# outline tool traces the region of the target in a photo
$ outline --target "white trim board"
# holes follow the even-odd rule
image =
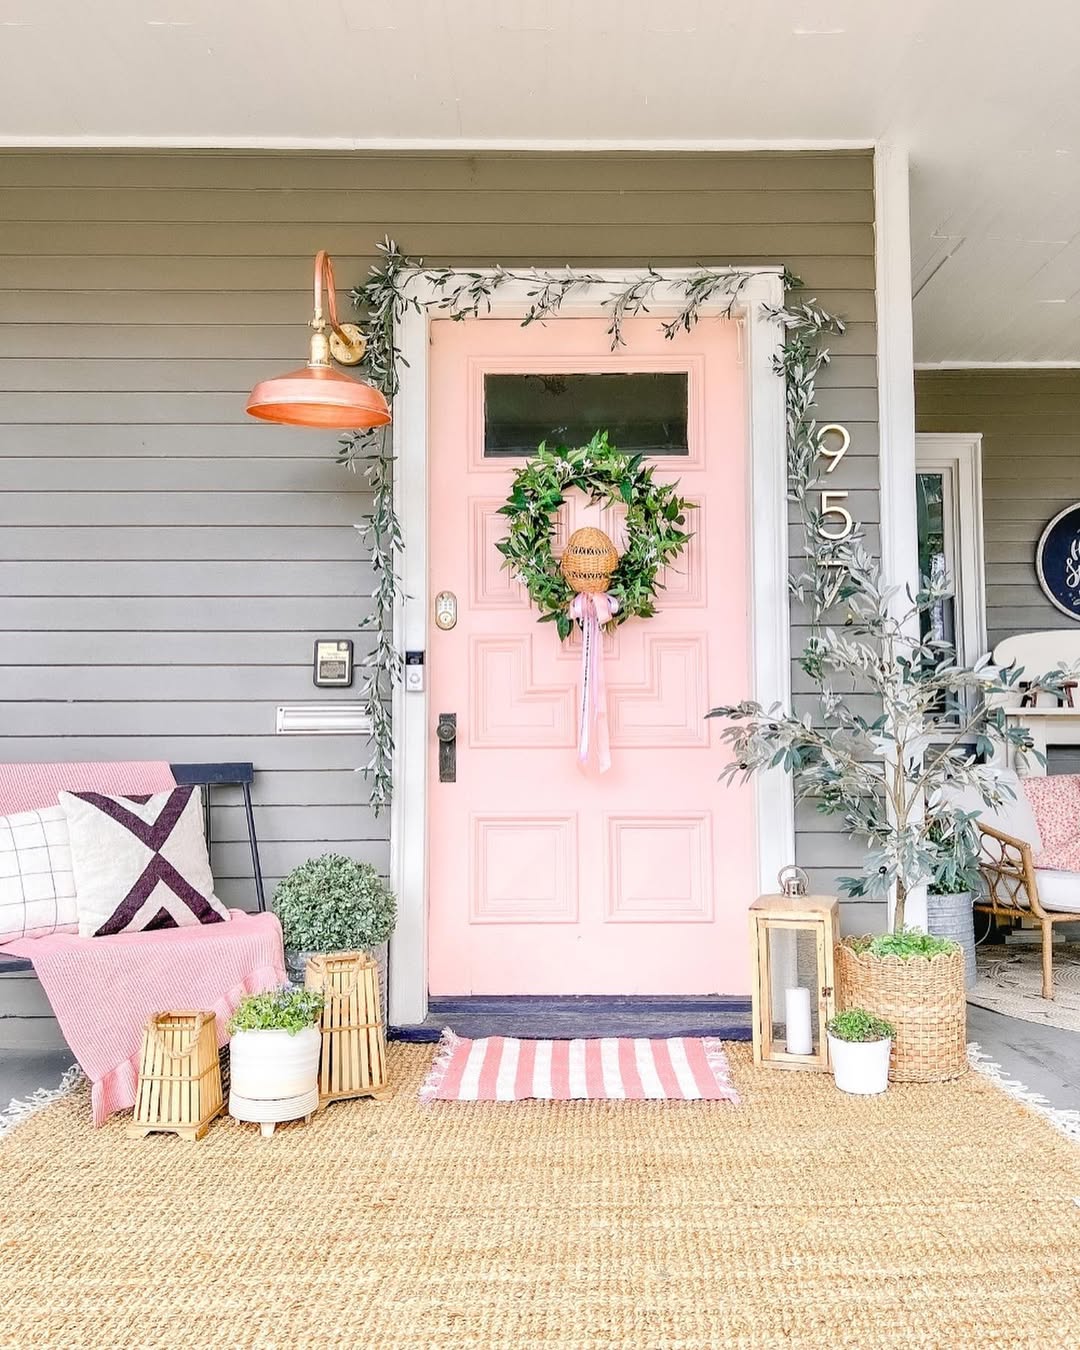
[[[957,574],[953,579],[956,601],[960,656],[965,663],[971,664],[987,652],[981,433],[917,433],[916,438],[916,466],[918,472],[945,472],[951,475],[950,517],[945,523],[951,534]]]
[[[605,152],[628,151],[684,152],[743,152],[770,151],[815,152],[872,150],[876,142],[872,139],[811,139],[799,138],[755,139],[692,138],[682,139],[563,139],[537,138],[503,139],[442,138],[229,136],[137,135],[105,136],[91,134],[40,136],[0,135],[0,148],[164,149],[313,150],[346,152],[379,151],[490,151]]]
[[[962,371],[1035,370],[1069,370],[1080,369],[1080,361],[1074,360],[1048,361],[1009,361],[993,362],[957,360],[959,361],[916,362],[913,368],[917,371]]]
[[[896,607],[906,606],[905,593],[918,590],[918,556],[915,487],[915,409],[908,154],[905,149],[879,142],[874,153],[876,306],[879,433],[879,462],[881,574],[884,586],[898,587]],[[926,892],[921,888],[907,896],[907,923],[926,928]],[[891,893],[888,902],[889,927],[893,922],[895,893]],[[909,623],[912,638],[918,636],[914,616]]]
[[[751,557],[750,629],[752,696],[766,705],[790,700],[790,623],[787,584],[787,467],[785,389],[771,362],[782,335],[764,315],[762,306],[783,304],[781,268],[761,269],[744,288],[737,311],[745,326],[750,474],[747,508]],[[399,904],[398,925],[390,946],[390,1021],[395,1025],[416,1025],[427,1013],[427,765],[431,715],[426,690],[406,692],[399,683],[392,702],[395,745],[390,874]],[[419,302],[419,310],[407,309],[397,336],[405,365],[394,407],[395,489],[406,547],[402,562],[402,583],[407,598],[396,610],[395,635],[400,649],[423,650],[427,641],[429,600],[427,467],[429,326],[433,316],[428,310],[439,294],[422,274],[410,281],[408,294]],[[778,869],[794,857],[794,812],[791,780],[778,770],[754,777],[757,836],[757,882],[760,891],[773,890]],[[566,315],[597,315],[603,300],[640,276],[640,272],[600,269],[597,284],[581,288],[559,311]],[[492,300],[490,317],[522,317],[529,307],[532,282],[510,280],[501,285]],[[650,300],[650,313],[657,317],[681,310],[684,298],[674,283],[694,273],[692,268],[658,269],[664,279]],[[723,305],[704,306],[705,313],[721,311]],[[493,268],[461,268],[490,275]]]
[[[881,562],[884,584],[917,587],[917,527],[915,501],[915,428],[913,331],[911,289],[909,203],[909,168],[906,150],[879,144],[874,155],[877,341],[881,547]]]

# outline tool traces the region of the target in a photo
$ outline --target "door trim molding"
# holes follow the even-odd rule
[[[735,312],[744,328],[750,465],[747,507],[750,547],[750,644],[752,696],[765,705],[790,699],[790,627],[788,589],[786,412],[784,382],[772,367],[780,333],[762,307],[784,303],[781,268],[760,269],[746,284]],[[399,682],[392,697],[395,750],[390,828],[390,879],[398,899],[398,925],[390,945],[389,1022],[398,1027],[422,1023],[427,1013],[427,766],[430,711],[427,690],[407,692]],[[400,650],[426,650],[429,599],[427,467],[430,321],[446,315],[428,309],[439,297],[432,283],[421,274],[409,281],[407,294],[420,308],[408,307],[398,330],[398,342],[404,363],[398,393],[394,400],[395,492],[406,546],[400,563],[405,599],[395,610],[394,636]],[[753,779],[756,821],[758,890],[772,890],[778,868],[794,859],[794,808],[790,777],[776,769]],[[590,273],[599,280],[575,293],[560,309],[563,316],[597,316],[603,300],[639,277],[639,272],[601,269]],[[522,317],[531,304],[528,281],[508,280],[497,289],[486,317]],[[679,312],[685,299],[675,283],[693,274],[694,268],[664,268],[649,309],[653,315]],[[480,267],[461,270],[491,275],[494,269]],[[720,312],[724,305],[704,306],[704,314]]]
[[[955,543],[955,575],[953,579],[957,603],[956,619],[961,639],[959,646],[961,659],[968,665],[987,653],[987,628],[982,468],[982,433],[939,433],[917,432],[916,437],[916,472],[946,471],[952,473],[954,493],[950,525]]]

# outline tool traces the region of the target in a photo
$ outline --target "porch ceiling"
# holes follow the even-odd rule
[[[1033,10],[996,0],[890,0],[761,0],[736,6],[688,0],[365,0],[260,0],[256,6],[209,0],[0,0],[0,141],[10,144],[353,145],[443,142],[465,146],[508,141],[707,143],[783,139],[863,142],[884,138],[911,150],[916,353],[920,362],[1080,361],[1080,118],[1076,114],[1080,19],[1074,0],[1046,0]]]

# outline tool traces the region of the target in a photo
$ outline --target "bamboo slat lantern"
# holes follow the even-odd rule
[[[127,1128],[128,1137],[141,1138],[152,1132],[172,1132],[189,1141],[201,1139],[206,1133],[210,1122],[223,1108],[223,1096],[214,1011],[169,1011],[155,1014],[148,1020],[144,1034],[133,1121]]]
[[[752,998],[754,1064],[781,1068],[830,1071],[826,1024],[835,1011],[834,950],[838,929],[838,903],[835,897],[807,895],[808,877],[800,868],[788,867],[779,874],[780,894],[762,896],[752,904],[750,913],[753,972]]]
[[[378,963],[364,951],[314,955],[307,961],[305,987],[323,992],[324,1000],[321,1025],[322,1045],[319,1073],[320,1107],[332,1101],[367,1095],[380,1101],[389,1099],[394,1093],[388,1088],[386,1042],[380,1007]]]

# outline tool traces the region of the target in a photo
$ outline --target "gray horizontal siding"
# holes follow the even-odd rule
[[[244,415],[244,397],[254,381],[302,359],[313,252],[330,248],[343,291],[366,275],[385,231],[433,263],[575,265],[785,264],[804,277],[808,295],[851,320],[823,377],[820,415],[849,425],[853,448],[830,486],[853,489],[853,510],[872,527],[878,518],[872,164],[869,154],[349,155],[59,152],[0,152],[0,757],[8,760],[129,758],[252,759],[269,879],[328,846],[386,865],[386,822],[372,821],[356,766],[365,756],[360,737],[278,738],[273,732],[276,703],[316,696],[307,676],[313,636],[356,634],[371,583],[353,526],[366,507],[361,481],[333,466],[334,436],[254,424]],[[226,900],[251,903],[236,807],[224,806],[215,863]],[[831,890],[852,849],[817,821],[799,833],[820,887]]]
[[[254,199],[269,205],[260,213],[264,219],[282,194],[305,190],[391,191],[409,188],[421,196],[484,189],[507,192],[576,194],[599,189],[622,196],[628,189],[668,193],[693,187],[702,193],[750,190],[756,193],[796,190],[818,193],[855,189],[869,196],[873,185],[873,164],[868,154],[766,152],[744,155],[621,153],[599,155],[572,153],[469,155],[418,152],[320,154],[284,152],[176,152],[165,154],[121,151],[97,153],[14,153],[5,171],[6,188],[102,189],[163,188],[188,192],[205,188],[260,194]],[[827,222],[830,216],[815,201],[801,215],[802,221]],[[70,205],[66,205],[58,218],[71,219]],[[428,204],[419,219],[431,216]]]
[[[982,371],[924,371],[916,374],[917,430],[928,432],[977,432],[982,434],[985,551],[988,641],[992,645],[1016,632],[1074,627],[1076,623],[1051,605],[1037,583],[1034,564],[1037,541],[1049,520],[1063,508],[1080,498],[1080,370],[990,370]]]

